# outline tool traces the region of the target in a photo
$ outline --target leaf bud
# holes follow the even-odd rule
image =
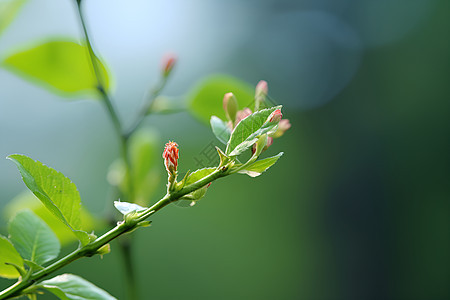
[[[173,68],[176,63],[177,59],[175,55],[173,54],[167,54],[163,57],[162,62],[162,73],[163,77],[168,77],[170,74]]]
[[[227,119],[233,123],[235,123],[234,122],[236,118],[236,114],[238,110],[238,103],[236,98],[233,93],[229,92],[224,95],[223,102],[223,106]]]
[[[291,126],[291,124],[289,120],[287,119],[283,119],[279,122],[277,130],[271,136],[274,138],[278,138],[282,136]]]
[[[260,109],[262,102],[263,104],[265,100],[268,93],[268,85],[266,81],[262,80],[257,83],[255,90],[255,111],[257,111]]]
[[[282,114],[280,109],[276,109],[275,111],[271,113],[271,114],[268,118],[268,122],[274,122],[279,123],[282,118]]]

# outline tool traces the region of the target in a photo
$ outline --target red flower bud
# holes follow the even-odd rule
[[[170,141],[165,146],[165,148],[163,154],[164,162],[166,169],[168,173],[172,174],[176,173],[177,169],[179,155],[178,151],[179,151],[177,147],[178,147],[177,143]]]
[[[177,60],[175,55],[173,54],[167,54],[163,57],[162,62],[162,68],[163,76],[166,77],[170,74]]]
[[[271,122],[279,122],[281,120],[282,116],[281,110],[280,109],[277,109],[269,116],[268,121]]]

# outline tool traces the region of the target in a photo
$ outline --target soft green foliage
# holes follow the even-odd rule
[[[245,174],[249,175],[251,177],[255,177],[260,175],[268,169],[277,162],[279,158],[283,155],[283,152],[280,152],[280,153],[274,156],[259,160],[247,166],[242,170],[239,170],[238,173]]]
[[[20,212],[10,221],[8,231],[9,231],[10,239],[16,249],[24,259],[26,259],[38,265],[41,265],[57,257],[59,253],[60,247],[58,239],[46,223],[29,210],[25,210]]]
[[[77,1],[77,7],[87,46],[68,41],[55,40],[36,45],[23,51],[12,54],[3,61],[3,66],[54,91],[69,95],[87,92],[100,96],[111,119],[121,147],[121,157],[112,164],[108,173],[108,179],[121,199],[131,202],[114,201],[114,205],[125,217],[115,227],[99,237],[82,230],[93,223],[83,217],[80,195],[74,183],[61,173],[24,155],[15,154],[7,157],[16,164],[26,185],[34,196],[25,196],[19,201],[14,200],[8,212],[14,215],[9,224],[10,239],[0,236],[0,276],[20,279],[17,283],[0,293],[0,299],[24,296],[34,300],[43,288],[63,300],[107,300],[116,298],[77,275],[65,274],[40,282],[46,276],[79,258],[110,253],[110,242],[124,234],[149,225],[151,221],[146,219],[164,207],[178,200],[190,200],[192,205],[205,196],[208,188],[213,181],[237,172],[256,177],[273,165],[283,153],[257,161],[262,151],[267,148],[268,135],[276,131],[281,113],[275,121],[269,122],[268,118],[279,106],[258,111],[240,121],[232,131],[239,107],[254,107],[254,89],[249,85],[231,76],[221,75],[212,76],[197,85],[189,94],[185,102],[160,96],[175,62],[174,58],[165,65],[160,83],[152,90],[145,104],[128,130],[124,128],[120,115],[116,111],[108,91],[110,78],[105,67],[96,56],[90,43],[81,8],[81,1]],[[201,169],[186,174],[183,180],[177,182],[177,172],[174,166],[178,166],[178,148],[171,158],[172,167],[166,166],[169,173],[166,195],[152,205],[148,205],[154,192],[160,184],[161,156],[161,145],[158,134],[153,130],[143,129],[138,130],[146,116],[151,113],[169,113],[184,109],[186,104],[191,113],[205,123],[210,122],[214,135],[227,146],[225,153],[216,147],[220,160],[219,166]],[[59,239],[67,241],[68,233],[77,237],[82,244],[75,250],[47,267],[42,266],[57,257],[60,251]],[[7,5],[0,4],[0,33],[9,22],[24,0],[10,0]],[[256,144],[256,149],[246,163],[240,164],[236,157]],[[130,263],[132,253],[129,244],[121,244],[126,264]],[[139,299],[134,293],[137,289],[131,284],[129,299]],[[37,201],[35,196],[42,202],[37,206],[29,202]],[[127,276],[134,279],[130,266]],[[223,121],[225,114],[223,105],[227,113],[227,122]],[[24,206],[31,209],[18,211]]]
[[[215,116],[212,116],[210,120],[211,127],[214,134],[221,143],[226,144],[230,138],[231,134],[231,129],[228,127],[226,122]]]
[[[225,119],[225,114],[221,101],[225,93],[232,92],[236,97],[240,107],[249,107],[253,103],[254,93],[252,86],[231,76],[225,75],[214,75],[216,76],[211,76],[201,82],[188,95],[189,109],[193,115],[205,123],[209,122],[212,115],[218,116],[221,119]]]
[[[138,212],[147,209],[147,208],[141,206],[134,203],[124,202],[118,201],[114,201],[114,205],[116,209],[124,215],[125,215],[132,212]]]
[[[88,234],[81,230],[81,218],[80,213],[81,203],[79,194],[75,184],[61,173],[36,161],[24,155],[15,154],[8,156],[17,166],[22,176],[23,181],[26,185],[58,219],[72,230],[81,242],[83,244],[87,244],[90,239]]]
[[[16,278],[20,276],[19,272],[12,266],[5,263],[8,263],[14,264],[20,267],[23,267],[23,260],[12,244],[7,238],[0,235],[0,276],[7,278]]]
[[[259,137],[264,134],[273,131],[277,126],[277,122],[268,122],[267,120],[271,113],[277,109],[281,109],[281,106],[280,106],[270,108],[261,110],[254,113],[239,122],[232,132],[230,139],[227,145],[226,154],[230,156],[236,156],[240,154],[249,148],[255,143],[256,143]]]
[[[65,226],[61,226],[61,221],[44,206],[41,201],[39,201],[37,197],[28,190],[27,190],[17,196],[9,203],[8,203],[3,211],[4,219],[10,219],[13,217],[19,212],[25,209],[29,209],[45,222],[57,236],[61,245],[64,246],[78,240],[69,227]],[[104,225],[99,219],[95,219],[82,205],[80,213],[81,222],[85,231],[89,232]]]
[[[46,280],[37,285],[37,286],[45,289],[51,292],[55,295],[60,299],[65,300],[112,300],[117,299],[105,291],[99,288],[91,283],[80,277],[72,274],[63,274],[48,280]]]
[[[22,6],[27,0],[6,0],[8,1],[4,1],[0,2],[0,35],[1,35],[3,31],[7,28],[14,19],[17,14]]]
[[[96,89],[97,85],[97,81],[89,60],[87,47],[70,41],[61,41],[57,40],[43,43],[21,52],[16,53],[6,58],[3,64],[9,69],[23,75],[27,78],[34,79],[43,84],[55,88],[51,90],[62,92],[66,94],[72,94],[77,92],[92,91]],[[109,87],[109,76],[103,64],[97,58],[97,64],[104,80],[105,89]]]
[[[217,169],[215,168],[209,167],[211,168],[207,168],[199,169],[192,173],[188,174],[186,178],[185,177],[184,185],[186,186],[194,183],[200,180],[209,175]],[[207,191],[208,187],[208,185],[206,185],[182,197],[181,200],[187,200],[194,201],[191,205],[195,204],[195,201],[197,201],[204,197]]]
[[[216,170],[216,168],[210,167],[209,168],[205,168],[199,169],[194,172],[189,174],[187,178],[186,177],[185,185],[189,185],[193,183],[194,183],[210,174]]]

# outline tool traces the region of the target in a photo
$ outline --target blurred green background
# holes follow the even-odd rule
[[[450,1],[428,0],[391,1],[351,0],[167,1],[130,0],[126,1],[85,0],[87,19],[94,45],[114,76],[113,98],[122,118],[127,125],[140,106],[142,95],[157,79],[161,58],[166,51],[176,53],[180,60],[164,94],[182,97],[199,80],[213,73],[227,73],[255,85],[261,79],[268,80],[270,97],[284,106],[284,115],[294,126],[268,150],[273,155],[283,150],[285,154],[270,171],[255,179],[244,176],[233,176],[214,183],[205,198],[192,208],[173,205],[153,217],[153,227],[137,231],[134,250],[141,294],[143,299],[450,299],[450,32]],[[99,217],[112,206],[106,175],[108,167],[118,155],[118,147],[110,121],[100,103],[79,97],[69,101],[0,68],[0,158],[12,153],[26,154],[62,172],[76,183],[85,205]],[[0,38],[0,59],[32,43],[54,37],[82,37],[73,2],[69,0],[29,0]],[[174,140],[180,144],[182,170],[196,168],[195,158],[212,141],[218,145],[211,131],[185,111],[175,115],[150,117],[144,125],[158,128],[161,141]],[[120,299],[125,299],[123,265],[115,244],[111,253],[102,259],[95,257],[76,262],[60,271],[79,274]],[[0,162],[0,209],[4,209],[7,203],[25,188],[14,165],[3,158]],[[2,219],[0,233],[6,234],[7,220]],[[13,281],[0,280],[1,289]]]

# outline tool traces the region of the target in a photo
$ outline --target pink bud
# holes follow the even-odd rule
[[[276,109],[269,117],[269,119],[268,117],[269,122],[280,122],[280,121],[282,118],[282,114],[280,109]]]
[[[169,53],[164,56],[162,60],[162,68],[163,76],[166,77],[170,74],[177,60],[176,56],[173,54]]]
[[[179,155],[177,146],[178,147],[177,143],[170,141],[168,142],[170,143],[166,143],[165,148],[163,154],[164,162],[166,169],[168,173],[172,174],[176,173],[177,169]]]
[[[259,81],[255,89],[255,111],[261,110],[260,109],[260,108],[265,101],[266,97],[268,93],[268,85],[266,81],[262,80],[260,81]]]
[[[236,115],[235,126],[243,119],[252,114],[252,111],[248,108],[244,108],[244,109],[237,112]]]
[[[276,132],[271,135],[274,138],[278,138],[282,136],[291,126],[291,124],[289,120],[287,119],[282,119],[279,123]]]
[[[260,80],[256,86],[255,93],[256,97],[260,96],[265,97],[268,93],[268,85],[266,81],[262,80],[261,81]]]

